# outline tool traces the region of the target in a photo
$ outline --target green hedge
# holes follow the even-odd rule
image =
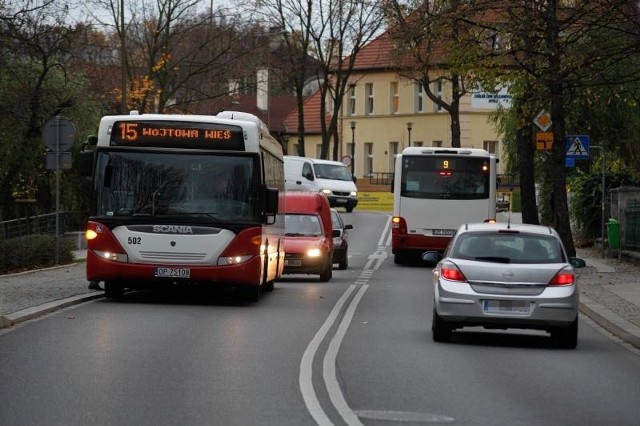
[[[0,274],[8,273],[54,266],[56,265],[56,238],[52,235],[31,235],[3,240],[0,240]],[[59,244],[59,264],[65,264],[70,263],[74,260],[73,251],[75,246],[73,242],[67,239],[60,238]]]

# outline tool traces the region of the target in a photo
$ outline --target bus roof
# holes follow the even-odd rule
[[[494,155],[483,149],[475,148],[453,148],[431,147],[407,147],[402,151],[402,155],[458,155],[481,156],[492,156]]]

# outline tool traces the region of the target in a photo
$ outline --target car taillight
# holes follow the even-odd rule
[[[440,275],[441,277],[450,281],[466,282],[466,278],[464,275],[456,265],[450,262],[446,262],[441,266],[440,271]]]
[[[575,274],[573,270],[566,268],[561,270],[553,277],[549,283],[550,286],[565,286],[574,284],[575,280]]]

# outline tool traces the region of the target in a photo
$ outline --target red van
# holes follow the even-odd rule
[[[319,274],[321,282],[328,282],[332,276],[334,246],[332,234],[332,222],[329,202],[325,194],[312,192],[286,191],[284,195],[285,231],[285,257],[284,274]]]

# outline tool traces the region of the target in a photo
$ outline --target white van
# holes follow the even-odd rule
[[[321,192],[325,194],[329,200],[331,207],[344,207],[347,212],[352,212],[358,202],[355,180],[347,166],[340,162],[336,161],[325,160],[294,156],[284,156],[285,190],[292,191],[302,191]]]

